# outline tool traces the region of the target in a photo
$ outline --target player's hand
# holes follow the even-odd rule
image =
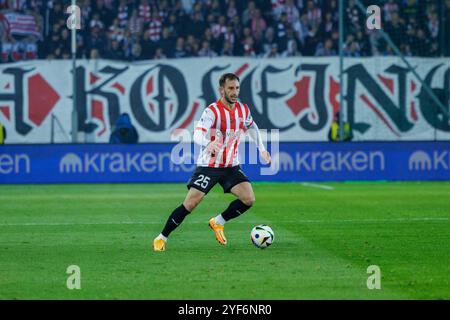
[[[220,147],[220,143],[219,139],[217,139],[215,140],[210,142],[207,146],[207,152],[208,152],[212,155],[218,154],[221,148]]]
[[[271,162],[271,157],[269,152],[267,151],[261,151],[260,154],[264,161],[268,164],[272,163]]]

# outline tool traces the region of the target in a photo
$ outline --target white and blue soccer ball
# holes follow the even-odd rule
[[[271,245],[274,241],[275,237],[273,230],[269,226],[262,224],[254,227],[251,232],[251,240],[253,244],[257,247],[262,249],[266,248]]]

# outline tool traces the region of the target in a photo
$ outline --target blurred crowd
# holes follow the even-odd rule
[[[255,0],[251,1],[235,0],[76,0],[81,10],[81,29],[77,34],[77,57],[91,59],[99,58],[132,61],[151,59],[194,57],[238,56],[257,57],[334,56],[339,54],[339,19],[338,0]],[[30,59],[67,59],[71,57],[71,35],[66,23],[68,16],[66,9],[71,0],[0,0],[0,41],[2,63]],[[380,5],[383,29],[406,56],[419,56],[430,57],[450,55],[450,0],[378,0],[369,3]],[[354,0],[346,0],[344,11],[344,55],[352,57],[379,55],[394,55],[394,51],[377,31],[371,31],[366,28],[366,15],[359,10]],[[32,32],[11,33],[6,17],[12,13],[33,17],[36,25]],[[25,26],[25,31],[33,27]]]

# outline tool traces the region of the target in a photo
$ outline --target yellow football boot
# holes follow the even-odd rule
[[[154,251],[165,251],[165,248],[166,242],[162,239],[155,238],[153,242],[153,247]]]
[[[215,223],[215,218],[211,218],[209,221],[209,226],[214,232],[217,240],[221,245],[225,245],[227,244],[227,240],[224,234],[224,226]]]

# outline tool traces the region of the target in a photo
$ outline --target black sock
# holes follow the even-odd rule
[[[241,200],[238,199],[230,203],[229,207],[221,214],[225,221],[226,221],[230,220],[239,216],[248,210],[251,206],[248,206],[244,204]]]
[[[180,206],[175,209],[169,217],[164,228],[161,232],[163,236],[168,237],[172,231],[176,229],[182,222],[186,216],[190,213],[184,206],[182,203]]]

